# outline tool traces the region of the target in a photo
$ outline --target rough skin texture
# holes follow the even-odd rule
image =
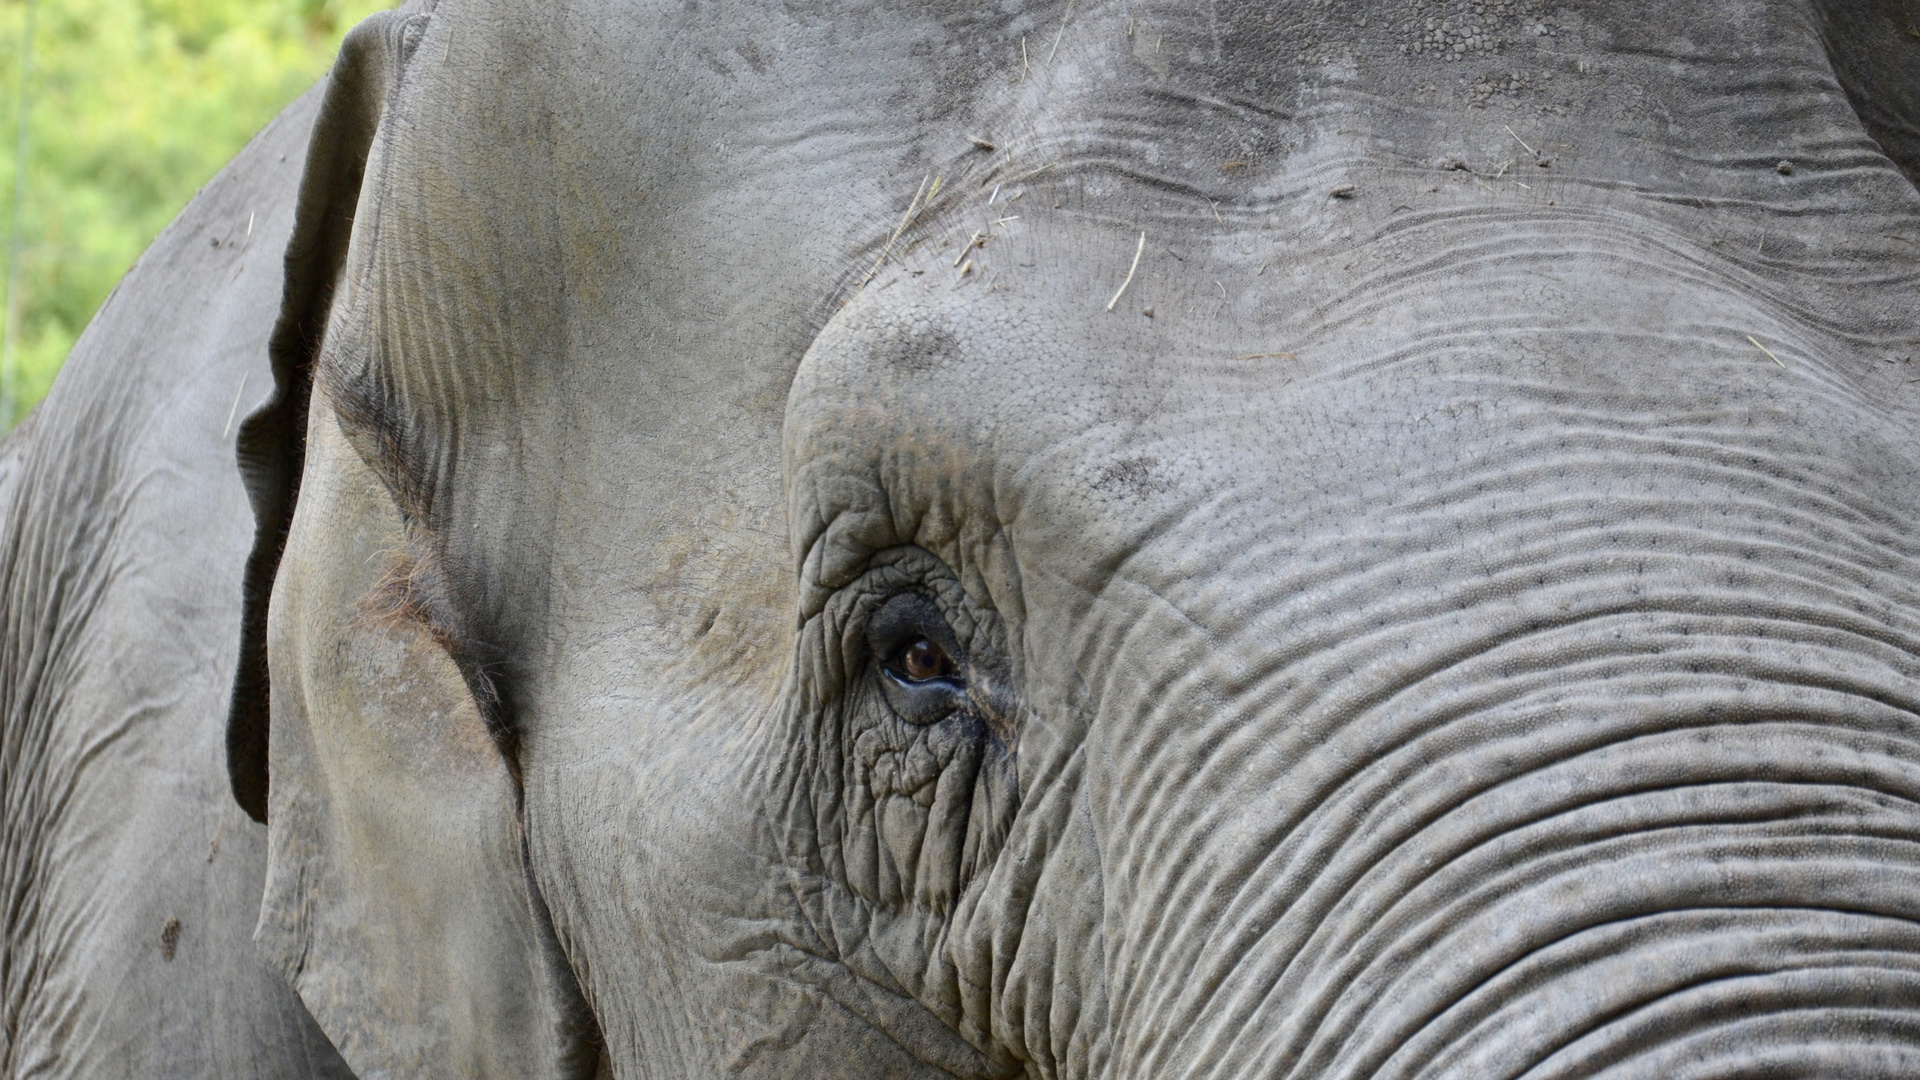
[[[276,345],[277,399],[244,436],[262,538],[250,571],[248,656],[233,715],[234,787],[274,838],[260,937],[353,1065],[367,1075],[1257,1077],[1914,1076],[1920,1060],[1920,195],[1912,183],[1920,41],[1891,6],[1796,3],[930,3],[452,1],[359,30],[312,157],[299,229],[351,239],[291,281]],[[892,632],[945,642],[961,675],[936,687],[890,675]],[[419,972],[465,972],[423,999]]]
[[[0,1077],[347,1078],[347,1068],[294,994],[250,942],[267,859],[267,833],[234,806],[226,780],[223,722],[240,634],[240,574],[252,533],[246,498],[231,458],[238,421],[272,389],[264,345],[281,295],[281,268],[317,92],[292,105],[207,186],[136,264],[83,335],[46,400],[0,449],[0,884]]]

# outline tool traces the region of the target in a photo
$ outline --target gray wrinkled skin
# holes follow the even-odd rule
[[[281,324],[326,326],[308,409],[299,354],[244,444],[304,464],[299,490],[255,477],[258,506],[291,505],[284,557],[269,514],[254,584],[271,674],[271,727],[243,680],[234,745],[265,739],[265,772],[236,756],[235,790],[266,807],[272,843],[259,938],[361,1075],[708,1077],[1655,1077],[1920,1075],[1920,118],[1920,47],[1898,5],[1438,3],[614,3],[451,0],[355,32],[330,128],[309,169],[368,152],[364,183],[311,186],[302,221],[353,223],[345,262]],[[936,716],[887,679],[875,627],[905,609],[934,612],[966,681]]]
[[[46,401],[0,448],[0,884],[0,1077],[284,1079],[351,1075],[296,996],[250,942],[267,861],[267,832],[234,807],[225,778],[224,721],[240,630],[240,572],[252,534],[246,495],[231,462],[237,421],[272,387],[264,346],[277,305],[305,143],[320,96],[316,91],[289,108],[200,193],[130,272],[81,338]]]

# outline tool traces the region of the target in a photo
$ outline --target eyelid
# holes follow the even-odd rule
[[[943,688],[959,691],[964,685],[962,675],[940,676],[923,680],[913,680],[887,667],[885,674],[898,685],[914,692],[923,688]]]
[[[957,677],[942,677],[920,681],[910,680],[891,668],[884,668],[880,672],[884,695],[895,716],[910,724],[921,726],[939,722],[966,707],[967,691],[963,682]]]
[[[872,614],[866,633],[871,653],[882,665],[898,662],[916,640],[924,638],[942,651],[956,668],[965,667],[965,653],[945,615],[931,599],[917,592],[901,592],[885,600]]]

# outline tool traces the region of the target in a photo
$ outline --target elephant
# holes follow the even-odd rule
[[[372,18],[349,34],[314,120],[269,347],[273,393],[241,426],[237,457],[254,516],[225,753],[233,796],[268,835],[255,941],[359,1076],[1609,1077],[1920,1076],[1920,31],[1897,0],[1553,4],[1543,0],[1019,0],[878,5],[837,0],[438,0]]]
[[[0,789],[0,1077],[346,1079],[352,1075],[288,984],[251,943],[267,862],[267,833],[231,800],[224,732],[241,630],[241,580],[254,522],[232,457],[239,419],[272,388],[265,344],[281,299],[283,251],[292,228],[306,142],[322,95],[314,90],[289,107],[201,192],[131,270],[82,336],[47,398],[0,447]]]

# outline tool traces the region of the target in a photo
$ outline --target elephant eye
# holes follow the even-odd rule
[[[896,716],[914,725],[933,724],[967,706],[966,657],[941,611],[930,599],[917,593],[907,592],[893,595],[875,610],[865,630],[881,692]]]
[[[908,682],[920,683],[938,679],[951,679],[957,675],[957,665],[940,645],[925,636],[912,639],[886,667],[890,672]]]

